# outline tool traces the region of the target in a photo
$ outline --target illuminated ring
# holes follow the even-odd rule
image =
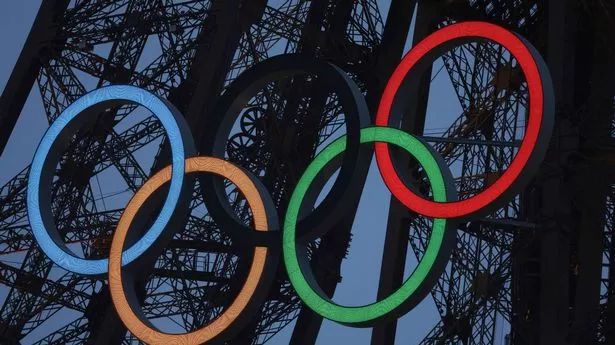
[[[38,146],[30,169],[27,190],[27,199],[28,217],[35,239],[44,253],[56,264],[69,271],[86,275],[99,275],[107,272],[108,259],[88,260],[75,256],[63,242],[55,224],[51,209],[51,188],[57,162],[66,148],[73,134],[84,125],[92,125],[100,113],[112,107],[127,103],[138,104],[150,110],[159,120],[166,131],[172,154],[172,179],[169,191],[161,211],[153,224],[141,238],[123,253],[123,263],[128,264],[143,254],[157,239],[163,233],[176,208],[188,207],[184,190],[184,158],[195,153],[191,135],[180,114],[173,106],[148,91],[132,86],[109,86],[87,93],[64,110],[56,120],[52,123]]]
[[[321,290],[312,274],[306,251],[306,242],[298,241],[296,237],[296,225],[299,214],[313,205],[304,205],[305,201],[304,196],[309,193],[312,183],[323,168],[338,156],[343,153],[346,147],[346,138],[342,137],[333,142],[322,151],[306,169],[291,197],[284,224],[283,239],[283,255],[289,278],[295,290],[306,305],[325,318],[351,326],[372,326],[379,321],[393,319],[404,314],[418,304],[429,292],[431,288],[444,269],[456,240],[455,225],[445,219],[434,219],[432,231],[427,248],[416,269],[397,291],[384,299],[375,303],[358,307],[348,307],[335,304]],[[431,183],[433,194],[436,201],[456,200],[452,177],[448,168],[436,152],[418,138],[399,130],[386,127],[371,127],[361,130],[360,143],[385,142],[398,146],[410,153],[423,167]]]
[[[232,332],[249,320],[253,313],[261,307],[277,270],[275,250],[265,247],[254,247],[251,267],[246,280],[238,295],[219,317],[206,326],[193,332],[182,334],[170,334],[159,331],[143,316],[140,308],[133,284],[126,282],[131,278],[123,279],[120,257],[128,231],[137,213],[150,196],[155,191],[171,178],[170,167],[167,167],[148,180],[137,192],[130,201],[120,219],[112,241],[109,258],[109,285],[113,303],[120,317],[129,330],[141,340],[149,344],[201,344]],[[227,161],[211,157],[195,157],[186,160],[186,173],[199,172],[213,173],[228,179],[244,194],[252,213],[256,231],[264,232],[277,227],[273,203],[267,194],[262,194],[263,187],[258,185],[258,180],[250,176],[240,168]]]
[[[398,172],[404,170],[394,167],[387,143],[375,143],[377,162],[385,182],[394,195],[408,208],[424,216],[440,218],[455,218],[488,213],[503,205],[531,180],[538,169],[548,147],[554,123],[554,105],[553,86],[548,68],[540,55],[531,44],[521,37],[499,26],[482,22],[466,22],[451,25],[437,31],[423,40],[406,55],[392,76],[384,92],[378,109],[376,121],[377,126],[398,126],[401,122],[406,101],[406,94],[412,80],[416,80],[434,60],[447,51],[461,44],[478,39],[484,39],[496,42],[508,49],[518,62],[526,77],[529,93],[529,110],[528,123],[524,138],[518,152],[510,165],[500,178],[482,192],[464,200],[452,202],[442,202],[427,200],[406,186],[400,178]]]
[[[353,203],[361,194],[362,188],[355,188],[363,183],[368,172],[373,151],[360,148],[359,141],[361,128],[368,126],[371,122],[368,108],[363,95],[357,85],[343,70],[325,61],[295,54],[285,54],[270,58],[243,72],[227,89],[208,119],[208,127],[210,132],[205,135],[199,149],[202,154],[217,157],[224,157],[229,135],[237,118],[245,107],[248,100],[271,82],[287,77],[309,74],[318,75],[318,80],[329,88],[330,92],[336,94],[343,109],[347,136],[349,144],[338,175],[330,191],[321,203],[304,218],[299,221],[298,227],[299,237],[307,236],[311,239],[318,238],[348,214]],[[203,196],[208,206],[208,210],[215,221],[226,225],[225,230],[239,234],[243,238],[252,231],[240,225],[232,226],[237,223],[228,204],[224,183],[208,179],[201,181]]]

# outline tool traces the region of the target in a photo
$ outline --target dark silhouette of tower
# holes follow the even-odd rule
[[[344,69],[360,87],[373,114],[385,84],[402,57],[407,38],[415,42],[443,26],[459,21],[480,20],[499,24],[528,38],[546,59],[555,84],[556,129],[544,163],[536,179],[508,205],[486,217],[459,224],[456,245],[448,267],[431,292],[441,317],[421,344],[615,344],[615,293],[614,246],[615,190],[613,125],[615,113],[615,4],[606,0],[391,0],[386,17],[376,0],[117,0],[44,0],[19,58],[0,99],[0,154],[4,150],[32,87],[38,85],[46,118],[52,122],[67,106],[91,89],[111,84],[135,84],[171,101],[185,116],[197,142],[202,137],[218,98],[243,71],[275,54],[296,53],[325,59]],[[528,93],[523,73],[508,52],[496,43],[472,42],[443,54],[441,70],[431,70],[413,85],[403,126],[432,144],[453,169],[460,198],[469,198],[490,184],[512,162],[522,136],[528,108]],[[18,258],[19,265],[0,260],[0,283],[9,289],[0,311],[0,344],[18,344],[25,338],[40,344],[124,344],[138,341],[126,330],[112,306],[106,282],[59,270],[35,245],[26,216],[26,187],[28,166],[0,188],[0,256]],[[131,196],[148,177],[168,162],[165,134],[160,123],[137,106],[123,106],[101,115],[93,128],[79,132],[58,164],[52,192],[54,218],[65,239],[86,257],[103,257],[109,251],[110,237],[122,211],[111,198]],[[344,105],[306,78],[269,84],[249,101],[225,147],[228,158],[260,176],[280,209],[284,209],[298,175],[324,142],[343,127]],[[202,209],[203,199],[195,192],[192,215],[154,264],[151,277],[140,285],[145,316],[176,324],[183,330],[193,330],[214,319],[231,300],[233,279],[242,279],[237,263],[241,251]],[[259,316],[228,344],[262,344],[296,318],[291,344],[314,344],[323,319],[302,306],[281,268]],[[403,281],[406,254],[422,257],[430,231],[430,220],[414,215],[392,198],[378,296],[385,297]],[[351,218],[309,247],[313,270],[323,290],[332,295],[340,279],[340,265],[350,245]],[[424,129],[430,81],[435,73],[447,73],[463,110],[450,127],[433,133]],[[396,321],[373,328],[372,345],[393,345],[395,340]],[[121,181],[122,190],[105,194],[98,188],[109,170]],[[243,199],[230,189],[228,195],[239,216],[249,219]],[[66,310],[80,315],[68,323],[58,321]],[[156,157],[144,163],[138,153],[145,151]],[[414,37],[407,37],[414,13]],[[44,328],[46,335],[33,339],[32,334]]]

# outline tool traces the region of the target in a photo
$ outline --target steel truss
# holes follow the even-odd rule
[[[0,100],[0,146],[3,150],[33,83],[38,86],[49,123],[68,105],[89,90],[109,84],[127,83],[138,85],[172,101],[185,114],[197,141],[218,96],[246,69],[274,55],[289,52],[317,55],[337,64],[351,75],[367,96],[372,111],[386,78],[401,56],[405,35],[396,32],[410,21],[395,17],[394,10],[413,8],[413,2],[393,0],[387,23],[383,23],[376,0],[286,0],[282,1],[172,0],[72,1],[56,0],[43,3],[23,53]],[[421,343],[426,344],[499,344],[504,336],[513,344],[552,344],[553,335],[547,335],[549,312],[565,310],[562,333],[569,344],[613,343],[613,259],[614,181],[588,189],[597,193],[571,196],[572,213],[583,215],[591,206],[598,223],[561,222],[556,213],[536,214],[542,199],[537,194],[550,192],[545,181],[577,170],[582,178],[591,178],[583,164],[608,171],[615,109],[612,92],[606,112],[602,94],[565,105],[564,97],[558,98],[557,144],[535,183],[503,208],[489,216],[458,225],[458,243],[447,269],[431,293],[442,318]],[[9,344],[25,340],[39,344],[136,343],[115,315],[104,280],[95,280],[58,270],[34,244],[26,215],[25,195],[28,167],[0,188],[0,256],[0,282],[10,289],[0,311],[0,339]],[[123,210],[112,202],[113,195],[103,195],[96,179],[113,170],[124,182],[123,196],[129,196],[166,162],[166,144],[161,124],[137,107],[123,106],[100,117],[94,129],[79,132],[59,163],[53,190],[53,211],[65,240],[86,257],[102,257],[108,252],[110,236]],[[442,133],[424,133],[453,169],[461,199],[481,191],[511,163],[522,135],[528,101],[524,77],[509,54],[495,43],[468,43],[444,55],[441,60],[461,104],[462,114]],[[324,94],[307,79],[273,82],[250,99],[227,145],[227,157],[261,176],[279,208],[284,211],[294,181],[321,144],[343,129],[343,107],[332,94]],[[231,280],[241,278],[235,269],[242,254],[207,214],[197,186],[188,223],[156,260],[151,278],[142,286],[144,313],[151,319],[176,322],[181,330],[194,330],[216,317],[231,298]],[[419,1],[417,38],[437,28],[461,20],[484,20],[501,24],[529,38],[554,67],[550,54],[571,50],[557,45],[547,33],[557,29],[552,16],[560,1],[455,0],[438,2]],[[302,306],[281,272],[257,319],[231,344],[263,344],[297,317],[292,344],[313,344],[322,320]],[[345,228],[318,241],[312,248],[313,266],[324,290],[332,294],[339,279],[339,266],[350,244],[349,224],[341,224]],[[409,214],[400,223],[413,253],[420,259],[429,238],[430,221]],[[576,277],[581,266],[599,268],[600,291],[595,304],[578,296],[593,290]],[[549,267],[548,230],[565,239],[565,267]],[[558,304],[548,304],[547,276],[557,273],[570,290]],[[395,326],[374,331],[373,344],[393,344]],[[590,264],[597,240],[581,236],[583,230],[599,228],[600,264]],[[590,137],[595,131],[609,131],[598,140],[569,147],[563,144],[565,138]],[[229,198],[243,220],[250,221],[242,198],[229,187]],[[72,318],[42,337],[36,332],[61,318],[68,309]],[[609,11],[608,3],[574,7],[571,0],[566,11]],[[279,147],[300,147],[300,159],[284,165],[287,157],[298,152],[280,152]],[[612,36],[600,36],[583,25],[588,19],[581,13],[578,26],[600,39],[613,42]],[[591,113],[598,113],[595,128],[578,125]],[[582,156],[570,167],[562,164],[559,156]],[[554,81],[565,89],[562,75],[565,71],[553,68]],[[418,110],[415,131],[422,132],[425,113]],[[281,134],[292,130],[299,135],[289,144]],[[142,163],[140,152],[155,154],[153,162]],[[614,90],[606,78],[599,80],[605,93]],[[597,201],[580,207],[573,200],[586,201],[597,196]],[[579,62],[595,61],[579,53]],[[579,64],[567,67],[583,72]]]
[[[349,65],[348,69],[358,75],[370,52],[380,39],[382,24],[375,2],[368,0],[339,5],[332,2],[276,1],[271,4],[242,1],[183,1],[150,0],[146,1],[57,1],[43,6],[37,20],[49,15],[57,34],[41,44],[38,56],[45,53],[35,76],[49,123],[65,108],[88,90],[110,84],[128,83],[142,87],[171,100],[193,121],[190,110],[191,102],[181,97],[198,91],[205,74],[198,64],[211,57],[207,51],[221,45],[218,75],[209,75],[211,102],[245,69],[276,54],[311,50]],[[2,283],[11,288],[0,313],[2,320],[1,339],[14,342],[26,338],[46,321],[67,307],[81,315],[36,342],[42,344],[132,342],[136,341],[121,325],[108,304],[109,297],[105,282],[68,274],[56,275],[51,263],[34,244],[26,218],[25,187],[28,171],[28,167],[1,188],[2,234],[1,254],[7,257],[22,255],[21,263],[15,267],[2,263]],[[67,242],[79,246],[86,257],[102,256],[108,249],[110,236],[122,210],[107,208],[93,179],[114,168],[124,180],[128,194],[138,189],[152,172],[152,167],[142,165],[135,156],[143,148],[157,155],[153,169],[164,162],[164,133],[160,124],[152,116],[141,116],[139,121],[123,125],[125,119],[140,110],[126,105],[99,119],[95,130],[79,133],[60,162],[53,192],[56,221]],[[228,288],[237,263],[237,252],[202,209],[197,191],[193,205],[194,211],[184,230],[156,262],[152,277],[144,286],[144,310],[149,318],[174,320],[188,330],[199,327],[217,316],[230,296]],[[243,335],[248,342],[259,344],[269,339],[296,316],[300,305],[285,279],[281,277],[257,321]],[[312,150],[340,127],[335,99],[328,99],[321,111],[323,119],[304,131],[316,134]],[[229,155],[241,162],[249,162],[245,149],[253,143],[239,140],[250,133],[239,133],[229,140]],[[315,38],[311,26],[332,28],[337,21],[328,14],[345,12],[345,22],[333,35],[325,31]],[[279,201],[286,195],[289,183],[277,180],[271,189]],[[262,160],[251,167],[276,180],[271,164]],[[240,28],[230,28],[224,25],[231,13],[238,13]],[[254,120],[247,113],[242,121],[244,132],[254,130]],[[120,331],[102,331],[108,325],[117,325]],[[232,37],[225,43],[215,39],[221,36]],[[4,96],[3,102],[15,102],[15,98]],[[322,6],[322,16],[315,15],[318,6]],[[345,58],[349,50],[354,54],[352,59]],[[191,122],[196,138],[200,134]]]

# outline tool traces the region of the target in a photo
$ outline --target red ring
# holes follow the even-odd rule
[[[516,58],[526,77],[529,93],[529,110],[528,123],[524,138],[518,152],[508,168],[497,181],[480,193],[464,200],[452,202],[435,202],[423,198],[410,190],[400,179],[393,165],[387,143],[376,143],[375,147],[377,162],[385,183],[394,196],[407,207],[413,211],[425,216],[436,218],[454,218],[466,216],[482,209],[496,200],[516,181],[528,162],[536,146],[543,119],[544,93],[542,80],[539,68],[534,57],[524,41],[511,32],[499,26],[483,22],[464,22],[445,27],[432,34],[423,40],[406,55],[393,74],[386,87],[379,106],[376,118],[376,126],[388,126],[392,107],[394,99],[406,75],[424,56],[437,47],[455,39],[476,37],[483,38],[497,42],[507,49]]]

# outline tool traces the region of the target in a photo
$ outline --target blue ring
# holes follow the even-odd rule
[[[97,89],[83,96],[64,110],[61,114],[50,126],[40,143],[35,154],[29,173],[27,195],[28,218],[35,238],[43,252],[55,263],[65,269],[72,272],[87,275],[96,275],[108,273],[108,259],[89,260],[77,257],[54,241],[44,224],[40,206],[40,199],[41,193],[49,192],[40,190],[41,178],[47,157],[54,143],[66,126],[82,112],[91,107],[106,101],[123,100],[136,103],[149,109],[161,122],[165,130],[171,147],[172,157],[172,173],[169,191],[161,211],[153,224],[137,242],[122,253],[122,262],[123,266],[133,261],[145,252],[161,234],[169,222],[179,200],[184,180],[185,150],[180,127],[171,109],[164,101],[148,91],[132,86],[125,85],[119,86],[115,85]]]

